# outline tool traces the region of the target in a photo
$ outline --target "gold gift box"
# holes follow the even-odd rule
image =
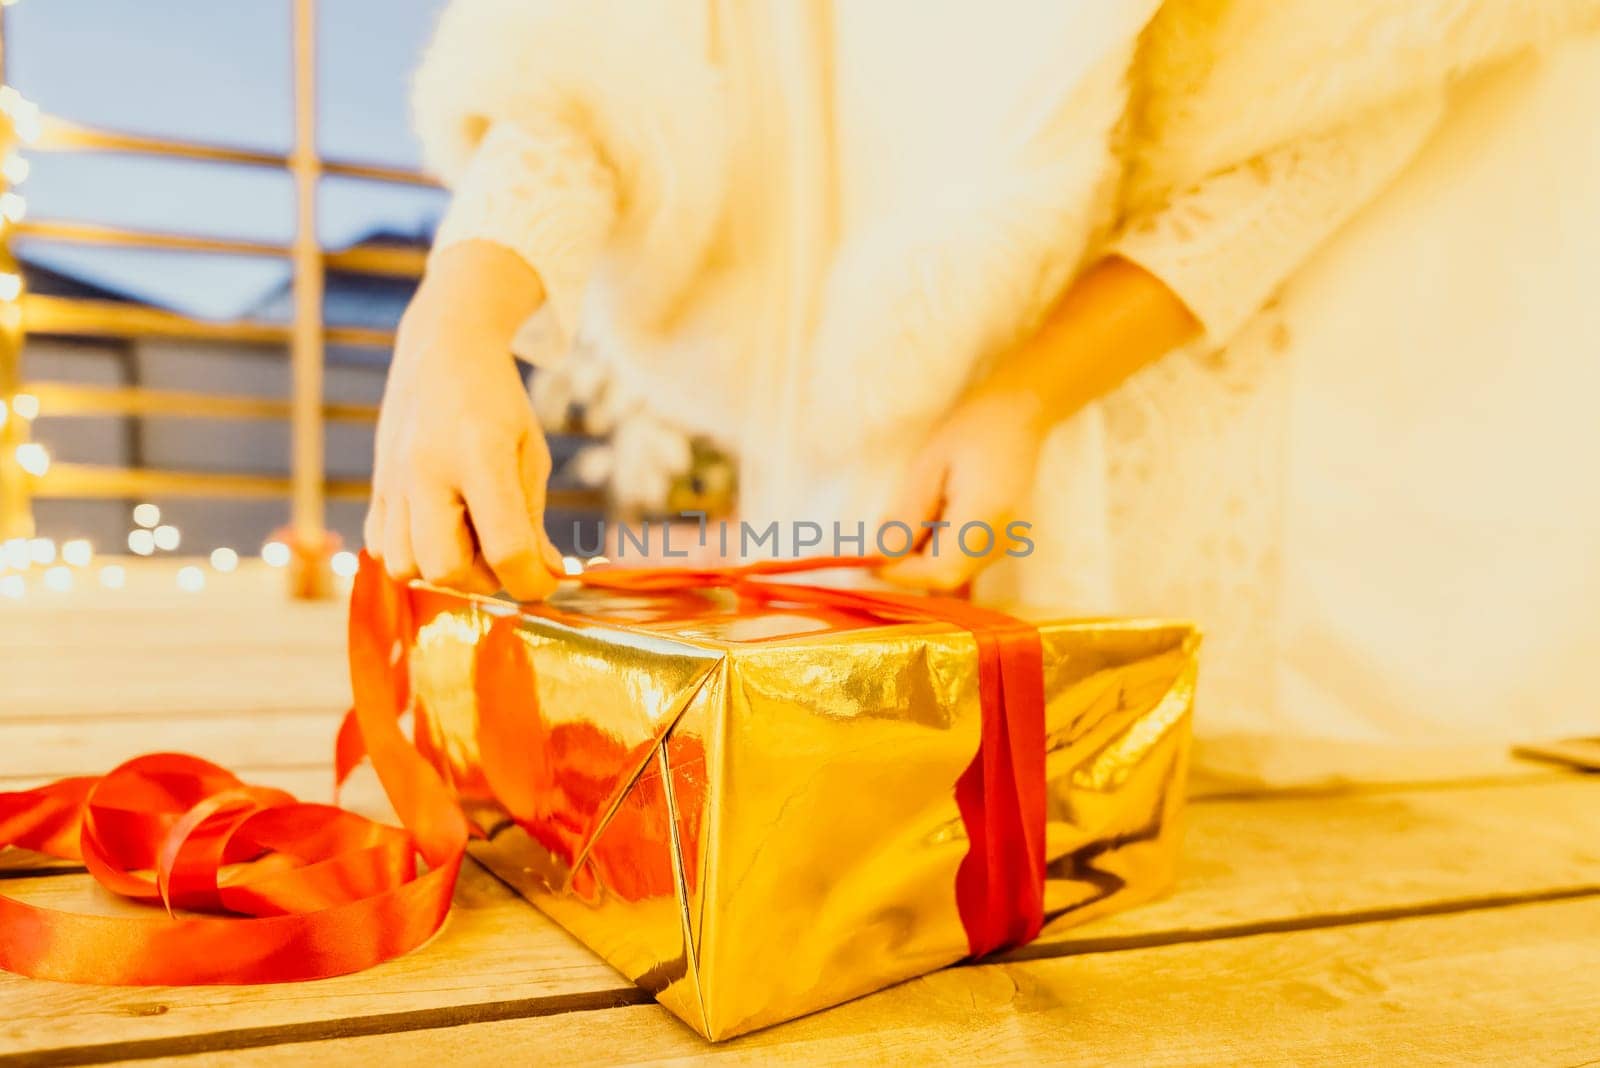
[[[474,856],[709,1040],[719,1040],[823,1008],[965,958],[969,944],[956,903],[956,872],[968,845],[953,786],[975,756],[980,734],[976,644],[968,632],[945,624],[888,624],[835,610],[742,603],[725,589],[642,596],[573,587],[534,607],[416,587],[410,592],[417,631],[410,658],[419,746],[451,781],[488,837],[472,846]],[[1163,621],[1040,621],[1046,694],[1047,870],[1045,934],[1161,894],[1175,878],[1199,637],[1188,624]],[[477,740],[476,648],[494,621],[509,618],[525,645],[537,693],[492,696],[539,720],[544,751],[541,820],[525,829],[506,818],[485,786]]]

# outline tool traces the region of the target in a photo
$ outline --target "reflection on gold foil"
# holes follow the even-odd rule
[[[964,631],[932,625],[884,626],[871,619],[761,608],[721,594],[619,595],[584,589],[518,615],[515,624],[537,691],[515,706],[537,717],[547,739],[519,821],[489,819],[499,829],[474,854],[702,1034],[721,1039],[845,1000],[963,958],[968,944],[955,899],[955,872],[968,848],[953,785],[975,755],[980,729],[973,640]],[[1163,892],[1174,878],[1197,637],[1184,623],[1108,622],[1040,623],[1045,660],[1048,797],[1046,934]],[[421,740],[459,786],[484,783],[475,693],[475,667],[496,603],[417,588],[419,631],[410,658]]]

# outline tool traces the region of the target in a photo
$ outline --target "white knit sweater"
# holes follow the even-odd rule
[[[457,187],[438,245],[485,237],[517,251],[542,274],[551,302],[522,345],[536,361],[555,364],[581,332],[600,367],[549,381],[568,397],[572,375],[609,393],[606,411],[703,433],[773,471],[746,470],[747,505],[796,499],[832,463],[914,437],[949,404],[983,360],[1017,338],[1092,252],[1117,251],[1157,274],[1194,309],[1214,344],[1228,339],[1300,261],[1409,159],[1435,121],[1441,92],[1452,77],[1594,16],[1596,0],[1232,0],[1123,0],[1097,5],[834,5],[829,20],[807,16],[818,6],[679,0],[455,0],[416,79],[416,119],[431,163]],[[654,493],[668,473],[648,454],[619,462],[623,492]],[[806,414],[777,420],[767,403],[776,388]],[[814,220],[811,234],[777,233],[771,215]],[[787,291],[787,309],[752,313],[774,286]],[[985,55],[992,61],[970,78],[960,67]],[[846,495],[864,509],[877,489]]]
[[[635,450],[614,465],[622,496],[656,501],[687,457],[682,434],[706,434],[741,457],[741,511],[751,519],[873,520],[909,455],[968,381],[1027,331],[1084,264],[1116,252],[1150,269],[1189,305],[1205,328],[1204,341],[1159,363],[1051,435],[1030,510],[1037,552],[989,571],[979,593],[998,599],[1033,598],[1085,612],[1193,612],[1209,627],[1208,710],[1270,706],[1281,468],[1281,327],[1260,311],[1306,259],[1404,169],[1428,139],[1463,75],[1600,21],[1600,0],[1110,0],[1096,2],[793,4],[776,0],[454,0],[416,81],[416,115],[430,161],[457,190],[438,243],[487,238],[515,250],[543,276],[551,301],[522,339],[526,355],[557,369],[544,382],[588,400]]]

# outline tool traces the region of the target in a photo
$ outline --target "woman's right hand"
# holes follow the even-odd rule
[[[543,288],[536,273],[514,254],[490,242],[468,241],[445,249],[430,262],[428,272],[401,321],[377,427],[372,498],[365,524],[365,544],[397,581],[419,577],[436,584],[484,593],[502,588],[521,601],[548,596],[562,573],[562,559],[544,530],[546,484],[552,466],[546,441],[535,420],[509,347],[517,329],[543,302]]]

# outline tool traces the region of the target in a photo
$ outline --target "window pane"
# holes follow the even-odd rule
[[[330,176],[323,179],[319,204],[319,237],[326,247],[339,248],[373,239],[426,244],[446,206],[446,194],[440,188],[384,183],[361,179]]]
[[[283,243],[291,238],[293,226],[293,184],[287,172],[277,168],[208,163],[182,159],[98,153],[54,153],[30,152],[30,172],[22,191],[26,194],[29,219],[75,220],[122,227]]]
[[[319,9],[319,149],[330,158],[412,167],[420,166],[419,149],[410,131],[409,94],[411,74],[432,31],[445,0],[322,0]]]
[[[122,0],[47,0],[8,7],[6,60],[10,82],[48,114],[116,130],[283,152],[289,147],[292,129],[289,4],[281,3],[219,2],[215,0],[161,0],[157,3]]]

